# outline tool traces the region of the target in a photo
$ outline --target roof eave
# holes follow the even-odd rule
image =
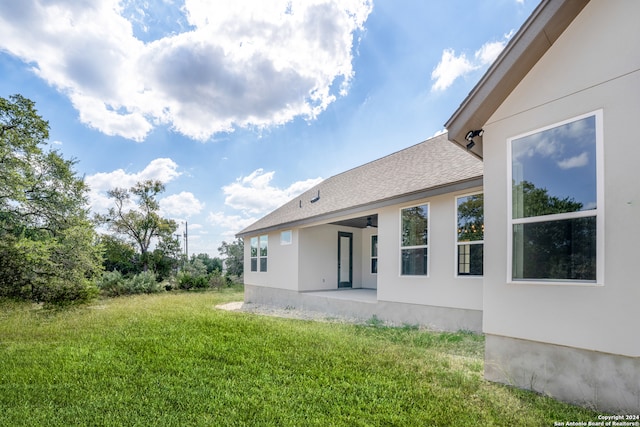
[[[468,142],[464,136],[471,130],[481,129],[490,117],[538,61],[542,57],[590,0],[542,0],[527,20],[513,37],[495,61],[446,123],[445,127],[448,131],[450,140],[465,148]],[[482,158],[482,142],[481,137],[470,152]]]
[[[246,229],[236,234],[236,238],[243,238],[252,235],[264,234],[269,232],[324,222],[328,223],[336,218],[378,209],[396,204],[400,204],[435,196],[442,194],[465,190],[471,188],[483,186],[483,175],[475,177],[436,187],[431,188],[416,192],[404,194],[370,203],[359,206],[355,206],[330,212],[323,214],[256,229]]]

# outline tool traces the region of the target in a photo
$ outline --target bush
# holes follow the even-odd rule
[[[125,281],[125,287],[129,294],[152,293],[156,293],[164,290],[161,284],[157,282],[155,273],[150,271],[146,271],[136,275]]]
[[[178,285],[177,279],[175,276],[171,276],[164,279],[166,280],[161,281],[160,286],[164,288],[166,291],[170,291],[175,290],[179,288]]]
[[[154,273],[150,271],[140,273],[129,278],[123,277],[119,271],[104,272],[98,283],[98,288],[107,296],[112,297],[129,294],[156,293],[164,290],[164,286],[156,281],[156,277]]]
[[[219,270],[215,270],[210,274],[209,279],[209,287],[210,287],[214,289],[221,289],[222,287],[229,286],[229,278],[225,276],[222,275]]]
[[[68,281],[57,279],[52,279],[44,286],[39,286],[34,284],[32,288],[32,296],[36,301],[45,303],[45,305],[60,306],[66,306],[88,302],[98,296],[99,291],[93,282],[86,280],[82,280],[78,283],[69,283]]]
[[[204,289],[209,286],[208,279],[207,275],[196,275],[186,272],[182,272],[178,274],[178,288],[183,290],[198,289]]]
[[[108,271],[104,272],[101,278],[97,280],[97,285],[101,292],[105,295],[111,297],[119,296],[124,294],[124,279],[122,275],[119,271],[116,270],[112,271]]]
[[[0,232],[0,297],[5,297],[55,305],[67,305],[87,302],[97,296],[99,292],[93,280],[99,275],[98,264],[92,264],[92,254],[84,255],[71,253],[64,244],[56,240],[41,241],[33,240],[23,236],[17,237],[4,233]],[[73,234],[68,229],[64,233]]]
[[[224,276],[218,269],[209,274],[195,274],[191,272],[182,270],[177,276],[178,289],[186,290],[197,289],[220,289],[224,287],[229,287],[233,285],[233,281],[228,276]]]

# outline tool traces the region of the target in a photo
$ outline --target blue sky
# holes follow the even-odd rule
[[[50,144],[67,158],[77,159],[76,169],[91,187],[90,201],[93,212],[102,212],[110,205],[105,192],[112,187],[129,187],[141,179],[160,179],[167,185],[160,201],[163,215],[189,224],[189,253],[205,252],[217,257],[221,241],[233,241],[235,233],[321,180],[427,139],[443,130],[443,125],[536,5],[538,0],[236,0],[229,2],[202,0],[25,0],[0,2],[0,97],[19,93],[35,101],[38,111],[50,123]]]

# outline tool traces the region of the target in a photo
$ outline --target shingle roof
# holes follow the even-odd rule
[[[249,234],[293,225],[302,221],[356,209],[361,206],[363,210],[369,205],[379,202],[388,201],[427,190],[450,186],[453,184],[482,179],[483,167],[481,160],[449,141],[446,133],[418,144],[329,178],[262,218],[240,232],[237,236],[245,236]],[[317,196],[319,191],[320,199],[312,204],[310,200]]]

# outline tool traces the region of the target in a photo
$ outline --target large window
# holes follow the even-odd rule
[[[401,275],[427,275],[428,271],[428,204],[406,208],[401,210]]]
[[[484,212],[483,193],[456,197],[457,227],[457,274],[464,276],[479,276],[483,275],[483,251],[484,229]]]
[[[250,267],[252,272],[258,271],[258,267],[260,272],[266,272],[267,270],[268,235],[264,235],[257,237],[252,237],[250,240]]]
[[[509,140],[511,163],[511,212],[510,231],[511,257],[510,274],[513,281],[544,281],[595,282],[602,277],[598,267],[598,249],[602,243],[599,234],[602,209],[599,198],[600,178],[601,121],[602,115],[600,111],[586,115],[528,134]]]

